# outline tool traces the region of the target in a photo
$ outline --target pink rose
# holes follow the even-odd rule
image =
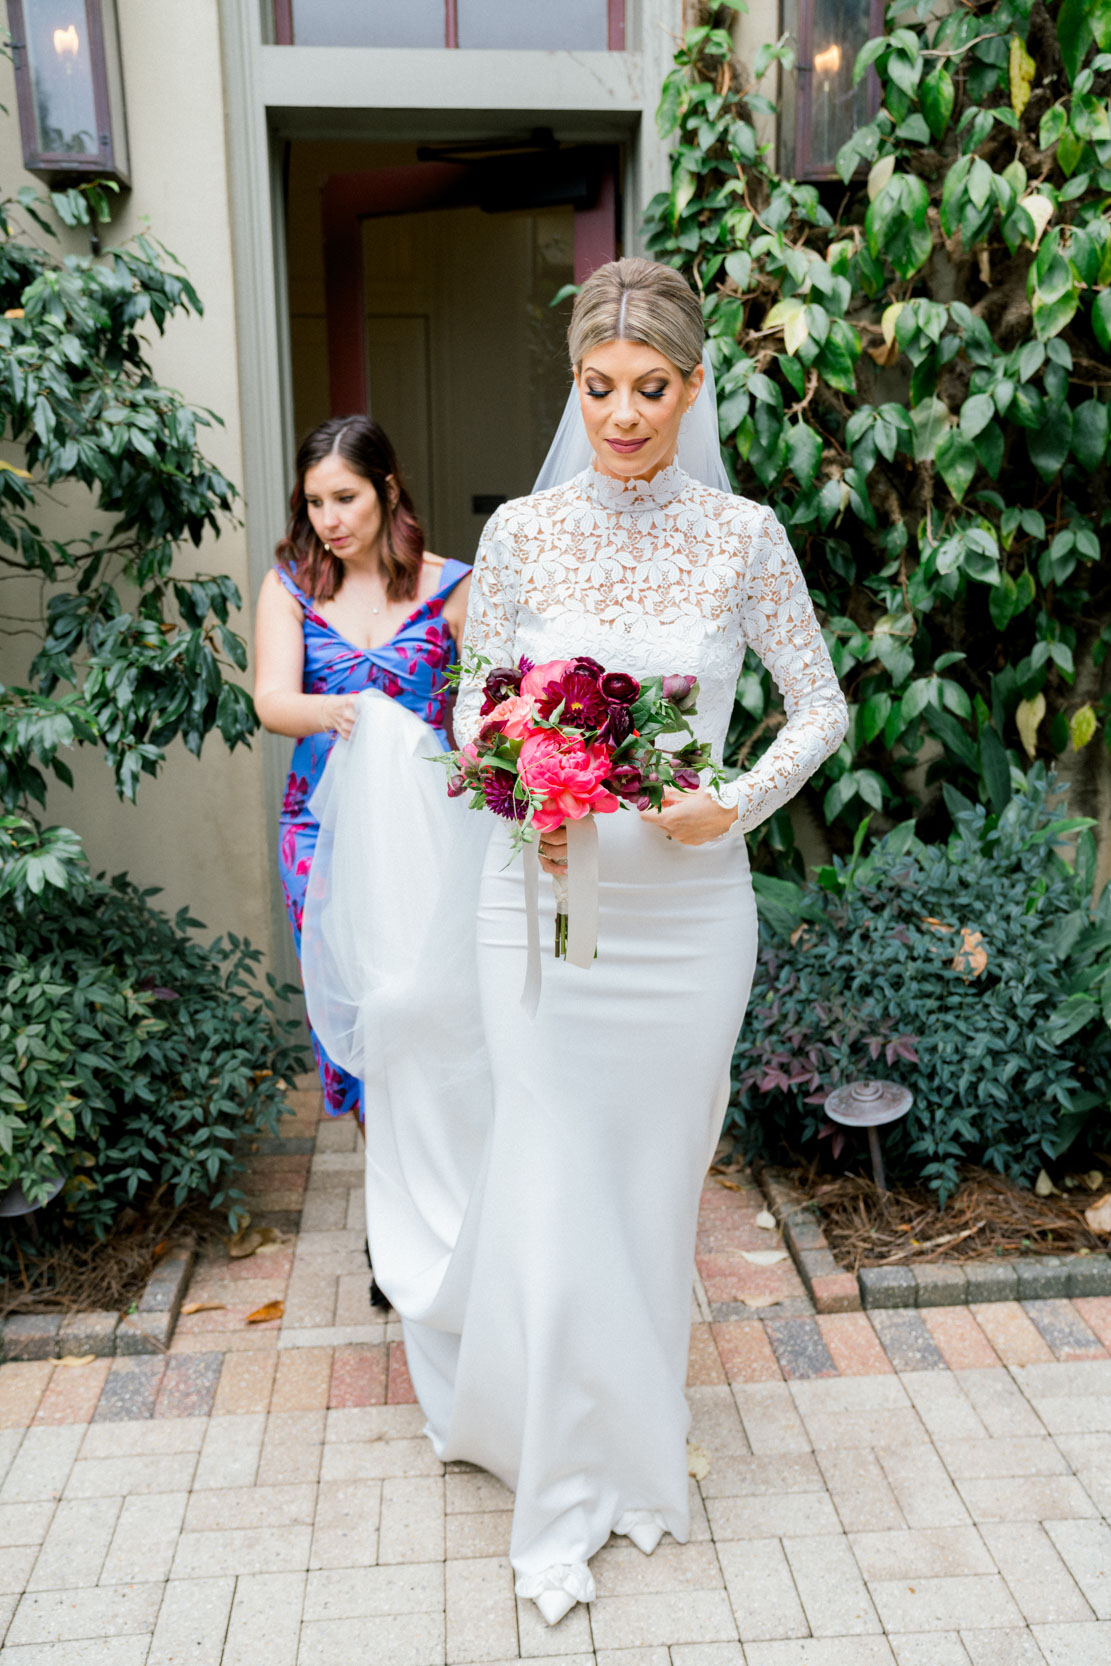
[[[618,809],[619,801],[603,784],[612,766],[612,758],[607,748],[598,742],[585,747],[578,738],[565,738],[552,731],[542,731],[526,737],[522,745],[518,766],[519,774],[530,791],[544,795],[544,804],[534,813],[533,824],[540,833],[553,829],[569,819],[579,819],[591,812],[609,813]],[[548,676],[550,667],[537,668]]]
[[[521,695],[530,698],[540,697],[549,682],[557,682],[574,665],[575,661],[553,661],[533,667],[524,678],[521,684]]]
[[[524,739],[534,730],[534,717],[532,701],[524,696],[512,696],[501,701],[489,714],[489,722],[500,724],[504,734],[512,739]]]

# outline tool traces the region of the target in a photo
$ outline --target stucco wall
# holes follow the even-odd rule
[[[104,242],[118,242],[145,226],[181,258],[205,304],[204,317],[175,320],[163,339],[151,331],[150,356],[156,377],[222,417],[226,426],[203,431],[206,453],[234,481],[243,481],[243,438],[240,421],[220,48],[216,0],[118,0],[133,187],[123,199]],[[91,751],[74,759],[77,788],[51,793],[48,818],[76,827],[84,836],[93,865],[113,872],[126,869],[143,884],[160,885],[171,909],[185,904],[214,931],[236,930],[270,951],[269,867],[259,747],[229,754],[216,736],[196,761],[176,745],[160,778],[144,780],[137,805],[119,804],[107,769]],[[247,596],[246,540],[242,529],[230,528],[218,539],[181,549],[179,568],[228,572]],[[12,67],[0,61],[0,100],[12,114],[0,118],[0,179],[7,194],[33,180],[22,171]],[[0,644],[0,680],[17,683],[25,677],[29,639],[16,637]],[[88,522],[88,506],[71,496],[66,519],[73,530]],[[45,525],[64,531],[59,511],[43,509]],[[250,634],[246,610],[235,623],[242,634]],[[88,245],[71,236],[67,245],[79,251]]]

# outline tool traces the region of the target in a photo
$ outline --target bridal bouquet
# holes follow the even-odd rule
[[[594,813],[613,813],[622,801],[640,810],[662,807],[666,789],[695,790],[710,759],[708,747],[694,736],[689,720],[696,713],[697,679],[688,675],[657,676],[640,681],[621,671],[609,671],[589,657],[535,664],[523,657],[515,667],[493,667],[486,672],[481,715],[485,720],[475,740],[444,757],[450,771],[448,791],[454,797],[470,792],[472,808],[487,809],[514,824],[513,842],[516,849],[540,834]],[[557,878],[556,955],[566,955],[567,921],[565,882]],[[679,748],[663,749],[657,743],[661,735],[690,737]]]

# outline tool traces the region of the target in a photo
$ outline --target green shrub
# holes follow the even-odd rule
[[[1090,909],[1096,847],[1089,831],[1082,835],[1076,867],[1067,866],[1055,847],[1089,823],[1053,819],[1051,783],[1038,768],[998,818],[948,792],[955,828],[947,844],[927,846],[916,838],[909,823],[894,829],[861,860],[862,826],[852,860],[837,859],[805,887],[757,875],[764,939],[754,993],[735,1057],[732,1129],[750,1151],[771,1152],[777,1143],[813,1155],[823,1130],[822,1101],[840,1081],[879,1075],[911,1087],[916,1099],[908,1118],[883,1132],[888,1165],[894,1174],[925,1181],[944,1198],[954,1190],[962,1163],[979,1162],[1024,1183],[1084,1134],[1093,1141],[1111,1139],[1111,886]]]
[[[87,879],[65,898],[49,887],[22,916],[9,906],[0,915],[0,1190],[18,1182],[31,1202],[40,1202],[64,1179],[62,1198],[42,1215],[45,1230],[103,1236],[125,1205],[140,1203],[157,1191],[177,1204],[205,1196],[236,1225],[243,1219],[242,1194],[234,1183],[244,1164],[235,1147],[243,1135],[273,1135],[283,1112],[281,1081],[305,1067],[305,1055],[290,1039],[300,1026],[276,1015],[274,1000],[282,995],[268,976],[269,995],[254,986],[260,952],[234,936],[203,945],[188,933],[200,924],[182,911],[172,921],[150,904],[150,896],[121,875],[111,881]]]

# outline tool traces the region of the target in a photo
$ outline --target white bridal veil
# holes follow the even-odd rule
[[[715,378],[708,351],[704,349],[702,357],[706,380],[691,409],[682,419],[675,462],[691,477],[714,489],[729,493],[732,489],[721,455],[718,428]],[[592,450],[582,419],[577,387],[573,383],[560,422],[533,489],[536,493],[568,481],[588,466],[592,457]]]

